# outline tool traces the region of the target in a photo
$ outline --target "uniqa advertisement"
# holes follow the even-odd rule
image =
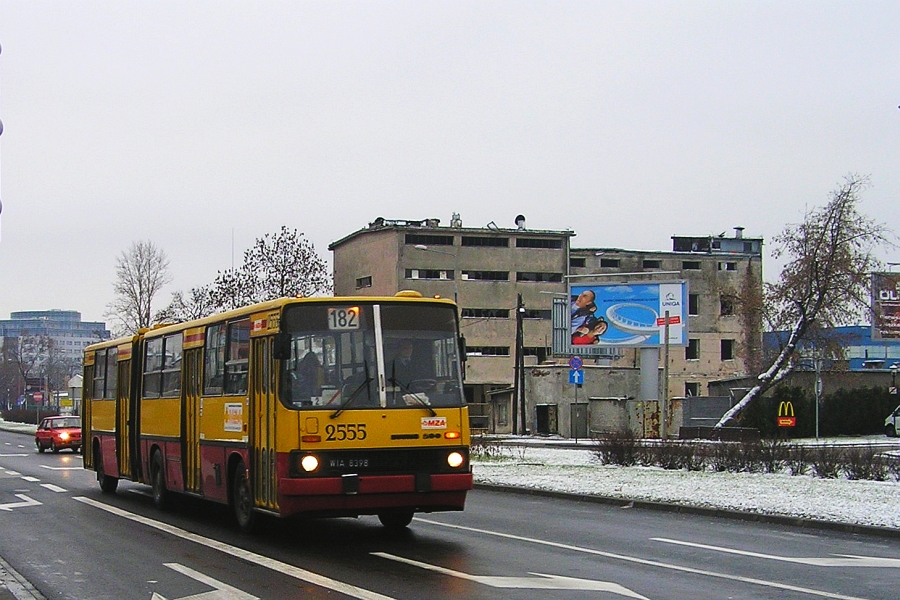
[[[872,338],[876,340],[881,339],[900,339],[900,273],[872,273],[872,303],[873,317]]]
[[[663,346],[668,312],[669,345],[687,345],[687,281],[660,283],[598,284],[573,285],[570,289],[570,318],[569,329],[572,345],[655,347]]]

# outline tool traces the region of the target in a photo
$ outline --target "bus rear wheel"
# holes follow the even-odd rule
[[[95,469],[97,480],[102,492],[108,494],[112,494],[116,491],[118,483],[118,478],[106,475],[103,466],[103,460],[98,451],[94,451]]]
[[[234,474],[232,478],[232,505],[235,522],[240,530],[248,533],[254,531],[256,524],[256,515],[253,509],[253,497],[249,479],[247,475],[247,471],[243,461],[239,461],[235,466]]]
[[[166,487],[164,466],[161,453],[157,450],[152,456],[150,474],[153,500],[155,505],[162,510],[169,510],[171,506],[171,501],[170,494]]]
[[[391,530],[401,530],[407,527],[413,519],[414,511],[410,509],[411,510],[402,510],[378,513],[378,517],[383,526]]]

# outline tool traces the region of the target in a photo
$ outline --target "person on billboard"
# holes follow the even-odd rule
[[[573,332],[579,328],[583,327],[588,318],[593,318],[597,307],[595,303],[596,293],[592,290],[588,289],[581,292],[571,303],[571,327]]]
[[[597,318],[592,316],[588,318],[584,324],[573,332],[571,340],[573,345],[589,345],[599,343],[599,338],[608,330],[608,322],[602,317]]]

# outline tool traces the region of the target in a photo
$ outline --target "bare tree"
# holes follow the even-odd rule
[[[156,313],[153,320],[158,323],[176,323],[206,317],[216,312],[217,306],[212,302],[211,286],[204,286],[197,288],[192,288],[187,295],[180,291],[173,292],[170,304],[165,308]]]
[[[860,192],[868,185],[868,178],[851,175],[832,194],[829,203],[824,207],[807,213],[802,223],[787,226],[774,240],[776,248],[772,256],[790,258],[776,283],[766,286],[766,307],[770,324],[790,330],[784,346],[768,368],[758,375],[756,384],[747,391],[740,401],[721,418],[716,427],[721,428],[735,420],[752,403],[794,369],[799,343],[821,329],[854,323],[869,310],[869,276],[881,265],[872,252],[880,246],[893,246],[894,235],[883,225],[857,212]]]
[[[244,264],[238,269],[231,269],[219,273],[213,285],[212,294],[213,302],[221,308],[234,308],[247,304],[288,296],[308,297],[331,292],[332,286],[326,263],[316,252],[313,244],[295,229],[291,231],[283,225],[277,234],[267,234],[262,238],[258,238],[253,246],[244,253]]]
[[[134,334],[140,329],[151,325],[151,305],[154,298],[171,279],[169,272],[169,262],[165,253],[150,241],[139,241],[133,243],[127,252],[123,251],[116,260],[116,280],[114,284],[115,298],[108,306],[107,317],[118,323],[117,334]]]

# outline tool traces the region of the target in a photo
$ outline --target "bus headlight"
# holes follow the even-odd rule
[[[300,463],[302,468],[305,472],[312,472],[318,469],[319,465],[319,461],[317,457],[313,455],[307,455],[302,458]]]
[[[455,451],[450,453],[447,457],[447,462],[450,467],[455,469],[463,465],[465,461],[464,456],[460,453]]]

